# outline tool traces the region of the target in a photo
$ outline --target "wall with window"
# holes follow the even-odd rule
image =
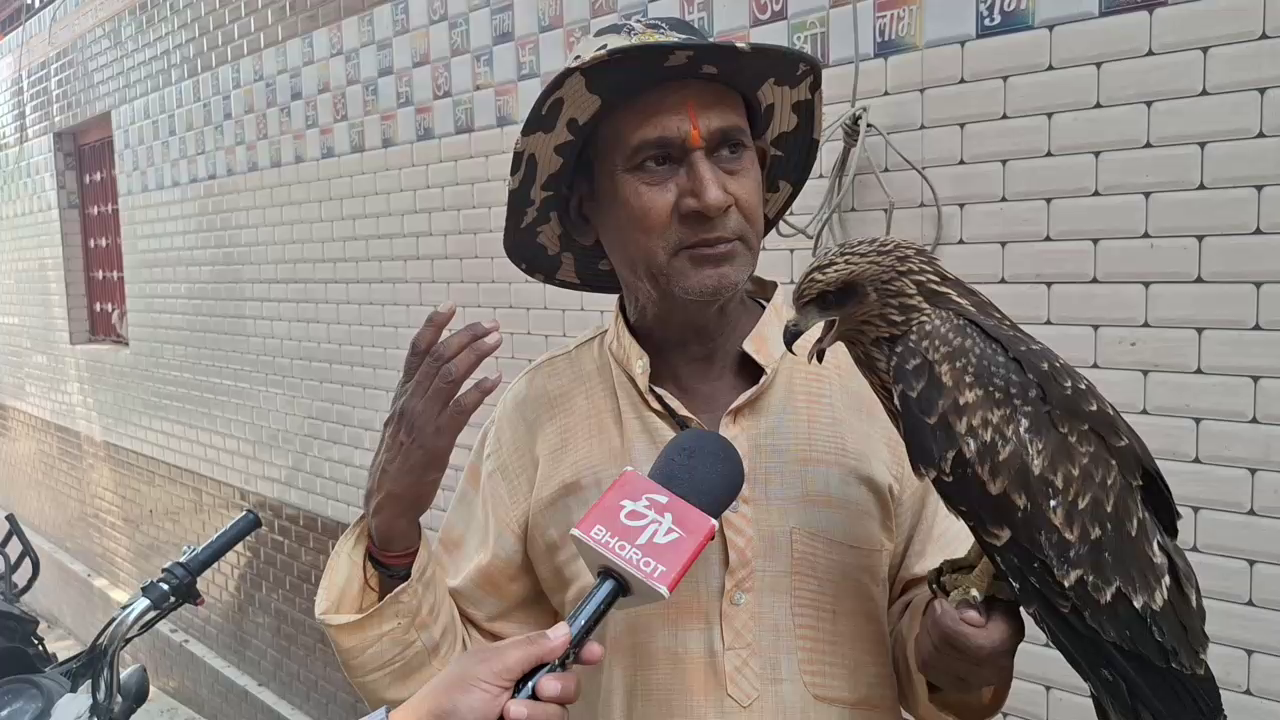
[[[508,340],[485,368],[511,378],[541,354],[608,320],[615,299],[536,285],[504,259],[500,242],[511,147],[522,115],[579,38],[606,23],[636,14],[685,16],[719,39],[792,44],[822,58],[829,120],[850,106],[857,30],[857,96],[902,155],[925,168],[942,202],[939,255],[956,271],[1093,378],[1147,440],[1184,508],[1183,535],[1206,592],[1215,666],[1233,720],[1273,719],[1280,711],[1280,295],[1280,0],[392,0],[300,0],[287,6],[262,0],[66,0],[0,42],[0,493],[0,502],[88,566],[126,588],[249,503],[269,516],[268,529],[215,576],[209,607],[174,621],[262,689],[237,701],[237,718],[359,709],[308,613],[331,540],[358,513],[369,464],[409,340],[431,307],[447,299],[462,306],[461,321],[498,317]],[[888,204],[872,166],[895,197],[892,232],[930,242],[939,229],[929,190],[882,138],[871,137],[845,220],[850,233],[884,233]],[[1008,716],[1035,720],[1092,717],[1080,682],[1030,624]],[[766,241],[759,272],[788,285],[809,260],[809,243],[774,235]],[[832,141],[793,212],[802,223],[824,193],[839,146]],[[118,228],[85,209],[111,206],[97,172],[113,166]],[[203,692],[175,669],[166,680],[177,697],[198,706]],[[146,647],[169,668],[204,667],[174,647]],[[458,470],[491,404],[474,420],[453,457]],[[451,497],[452,477],[424,524],[436,528]]]

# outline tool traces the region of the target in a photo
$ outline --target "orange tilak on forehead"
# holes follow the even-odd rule
[[[690,132],[688,142],[689,149],[696,150],[705,148],[705,143],[702,136],[698,118],[692,103],[688,103],[687,110],[690,122]]]

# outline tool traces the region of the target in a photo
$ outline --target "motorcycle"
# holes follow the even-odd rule
[[[186,546],[179,559],[165,566],[158,577],[143,584],[138,592],[117,611],[83,650],[40,671],[0,679],[0,720],[128,720],[149,698],[150,684],[146,667],[137,663],[121,673],[119,669],[121,652],[133,641],[184,605],[200,606],[205,601],[198,588],[199,577],[262,526],[262,520],[253,510],[247,509],[201,547]]]
[[[20,606],[20,599],[30,591],[40,574],[40,560],[21,525],[13,514],[9,513],[4,518],[9,528],[0,540],[0,678],[43,671],[58,659],[47,648],[43,638],[38,632],[40,620]],[[30,569],[26,580],[19,586],[16,579],[20,571],[28,564]],[[8,547],[16,540],[19,552],[11,558]]]

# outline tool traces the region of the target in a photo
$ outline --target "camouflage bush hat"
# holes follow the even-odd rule
[[[574,290],[601,293],[620,293],[619,281],[600,243],[577,239],[567,229],[566,217],[572,176],[583,146],[596,127],[603,108],[614,108],[657,85],[679,80],[700,79],[722,83],[738,91],[746,102],[754,136],[766,143],[770,153],[764,180],[765,233],[771,231],[793,203],[808,178],[818,153],[821,128],[821,62],[807,53],[776,45],[710,42],[693,24],[678,18],[651,18],[608,24],[581,41],[566,66],[538,95],[514,148],[503,245],[508,258],[527,275],[543,283]]]

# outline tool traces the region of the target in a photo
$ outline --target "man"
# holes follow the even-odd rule
[[[571,643],[568,623],[560,622],[548,630],[535,632],[474,648],[464,653],[405,702],[392,711],[385,706],[360,720],[530,720],[563,720],[568,717],[565,707],[575,702],[579,692],[579,681],[573,673],[550,673],[538,681],[536,688],[540,701],[511,699],[515,685],[529,671],[562,655]],[[603,646],[589,640],[577,656],[578,663],[593,666],[603,659]]]
[[[371,474],[365,515],[339,540],[322,580],[315,607],[349,677],[372,704],[400,701],[467,648],[549,625],[566,615],[594,580],[568,540],[568,530],[627,465],[646,469],[677,429],[695,425],[717,430],[737,446],[748,474],[742,494],[722,519],[720,531],[668,601],[612,614],[597,632],[612,660],[584,673],[583,697],[571,713],[578,718],[897,720],[903,707],[919,720],[989,718],[1001,708],[1010,687],[1013,657],[1023,629],[1016,609],[995,604],[961,613],[929,595],[924,576],[942,560],[968,549],[972,535],[944,509],[930,486],[912,476],[902,443],[847,353],[831,351],[825,364],[812,366],[782,349],[786,298],[754,273],[761,244],[805,184],[818,151],[821,69],[814,57],[784,48],[709,43],[687,21],[665,18],[609,25],[588,39],[532,107],[513,157],[504,248],[514,264],[538,281],[564,288],[621,295],[612,323],[539,360],[515,379],[480,432],[435,546],[426,542],[418,523],[435,495],[454,437],[498,379],[485,377],[455,399],[459,385],[497,345],[496,325],[470,325],[437,345],[453,310],[432,315],[416,342]]]

